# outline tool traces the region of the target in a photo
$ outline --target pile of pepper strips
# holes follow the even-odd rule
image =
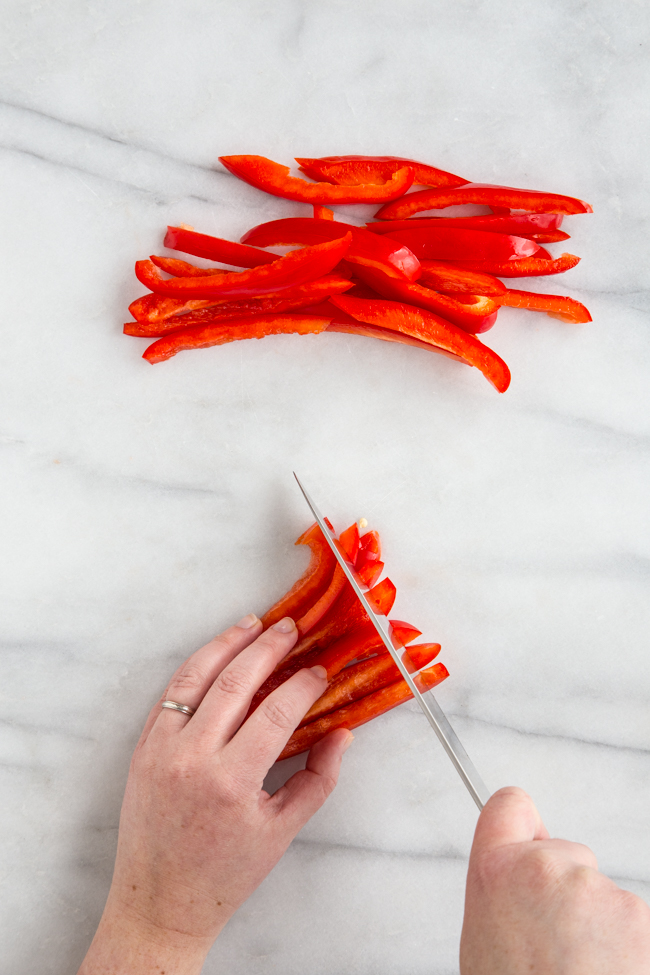
[[[299,635],[297,643],[255,695],[249,714],[277,687],[301,668],[320,664],[327,669],[328,688],[307,713],[279,757],[284,759],[308,749],[330,731],[343,727],[352,729],[369,721],[411,698],[412,694],[335,559],[318,525],[314,523],[295,543],[310,546],[311,558],[307,570],[288,592],[261,617],[265,629],[287,615],[295,620]],[[381,616],[391,611],[396,595],[395,585],[387,578],[377,582],[383,571],[379,533],[371,530],[360,536],[358,525],[354,524],[339,536],[339,543],[369,589],[366,595]],[[436,643],[411,644],[422,633],[406,621],[390,620],[394,645],[397,649],[411,643],[402,658],[410,673],[420,672],[416,679],[421,691],[432,689],[449,675],[442,663],[428,666],[441,650]]]
[[[584,305],[568,297],[510,289],[499,279],[557,274],[577,265],[579,258],[566,252],[556,259],[541,245],[569,239],[560,228],[564,215],[591,212],[589,204],[569,196],[469,182],[458,176],[415,161],[393,157],[338,156],[297,159],[301,170],[316,183],[289,176],[289,168],[260,156],[221,156],[220,161],[231,173],[269,194],[313,205],[313,216],[273,220],[250,229],[239,243],[201,234],[187,227],[169,227],[163,244],[171,249],[246,270],[232,272],[218,267],[203,268],[176,258],[155,256],[136,263],[136,276],[151,292],[129,305],[134,321],[124,325],[125,334],[157,338],[142,357],[155,364],[183,351],[279,333],[347,332],[412,345],[449,356],[479,369],[500,393],[506,390],[511,379],[507,364],[476,336],[492,327],[503,304],[542,312],[566,322],[588,322],[592,318]],[[383,203],[365,228],[337,221],[326,204]],[[478,217],[417,217],[413,214],[465,204],[484,205],[491,211]],[[263,248],[295,244],[297,249],[281,257]],[[406,193],[414,183],[429,188]]]

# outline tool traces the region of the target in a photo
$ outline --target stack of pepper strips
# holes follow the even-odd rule
[[[412,345],[449,356],[478,368],[500,393],[507,389],[511,377],[506,363],[475,336],[491,328],[502,305],[542,311],[565,322],[589,322],[589,310],[572,298],[506,288],[501,278],[557,274],[577,265],[579,258],[566,252],[556,259],[541,245],[569,239],[560,228],[564,215],[591,212],[591,206],[577,199],[556,194],[475,183],[427,165],[395,157],[339,156],[297,159],[301,170],[317,183],[289,176],[289,169],[260,156],[222,156],[220,160],[231,173],[269,194],[313,205],[313,216],[275,220],[252,228],[238,244],[181,227],[169,227],[164,243],[167,248],[244,269],[203,268],[176,258],[154,256],[136,263],[136,276],[151,292],[129,305],[135,320],[124,325],[125,334],[158,338],[143,354],[151,364],[170,358],[178,352],[273,334],[339,331]],[[374,220],[359,228],[337,220],[326,204],[383,203]],[[419,212],[467,204],[484,205],[492,211],[484,215],[461,217],[414,217]],[[297,244],[297,249],[281,257],[263,248]],[[414,184],[426,185],[426,189],[405,193]]]
[[[335,559],[318,525],[314,524],[295,542],[311,549],[310,563],[305,573],[284,596],[261,617],[265,629],[287,615],[295,620],[299,635],[297,643],[262,686],[253,699],[249,714],[277,687],[300,669],[320,664],[326,668],[329,683],[326,691],[310,709],[280,755],[284,759],[308,749],[335,728],[355,728],[410,699],[412,694]],[[388,615],[395,601],[396,589],[388,577],[378,582],[384,568],[378,532],[370,531],[361,536],[356,523],[340,535],[339,542],[369,590],[366,594],[380,615]],[[436,643],[411,644],[422,632],[410,624],[399,620],[390,620],[394,645],[398,648],[409,645],[402,658],[410,673],[420,672],[416,679],[421,690],[431,689],[448,676],[448,671],[441,662],[428,667],[441,649]]]

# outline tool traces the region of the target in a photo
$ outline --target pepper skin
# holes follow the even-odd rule
[[[280,761],[305,751],[331,731],[340,728],[353,729],[388,711],[411,698],[412,693],[403,679],[360,699],[345,707],[340,708],[296,730],[291,737],[277,760]],[[448,677],[448,671],[443,664],[439,663],[419,673],[417,680],[420,691],[431,689]]]
[[[510,373],[506,364],[499,356],[473,336],[429,311],[405,304],[391,301],[376,301],[338,296],[330,301],[359,320],[405,333],[423,341],[427,341],[462,358],[469,364],[477,367],[499,392],[504,392],[510,384]]]
[[[274,260],[271,264],[259,266],[246,271],[201,277],[162,279],[151,261],[138,261],[135,266],[137,279],[152,291],[168,297],[185,298],[197,298],[253,296],[287,289],[329,274],[344,256],[351,242],[351,234],[342,238],[295,251]]]
[[[387,235],[380,235],[384,238],[388,237],[405,245],[421,260],[455,260],[478,261],[488,260],[502,262],[512,259],[532,256],[540,251],[539,245],[527,238],[512,235],[475,230],[451,228],[427,227],[393,231]]]
[[[287,615],[295,620],[304,615],[326,590],[331,579],[336,565],[336,560],[318,524],[314,523],[296,540],[295,545],[306,545],[311,549],[310,562],[305,572],[281,599],[276,602],[260,619],[265,630]]]
[[[587,308],[579,302],[569,297],[543,294],[514,290],[509,290],[504,294],[499,296],[495,299],[499,305],[529,309],[530,310],[546,312],[550,317],[569,323],[585,323],[593,320]]]
[[[314,204],[335,204],[374,203],[394,200],[403,195],[413,182],[413,171],[407,166],[400,167],[383,185],[369,184],[346,186],[333,185],[329,183],[309,183],[304,180],[290,176],[290,169],[263,156],[251,155],[219,156],[219,160],[229,172],[253,186],[270,194],[286,199]]]
[[[204,348],[244,339],[261,338],[274,334],[316,334],[324,330],[329,323],[329,318],[295,314],[251,315],[212,325],[191,327],[186,329],[178,329],[159,339],[148,347],[142,357],[152,364],[167,360],[181,351]]]
[[[553,259],[548,256],[544,258],[540,257],[531,257],[503,262],[479,261],[457,261],[453,262],[457,268],[481,272],[504,277],[539,276],[562,273],[576,266],[581,261],[579,257],[564,252],[559,258]]]
[[[462,268],[457,264],[433,261],[422,261],[421,265],[422,269],[418,283],[442,292],[451,293],[484,295],[491,297],[505,293],[506,287],[496,276],[486,273]]]
[[[550,213],[567,214],[593,212],[591,206],[585,202],[572,197],[538,191],[485,184],[469,183],[457,188],[447,189],[429,189],[416,192],[382,207],[375,215],[377,219],[403,219],[421,211],[465,204],[474,204],[503,207],[537,213]]]
[[[413,171],[413,183],[432,187],[439,186],[453,187],[463,185],[469,181],[450,173],[409,159],[390,156],[372,156],[349,155],[345,156],[331,156],[316,158],[296,158],[301,171],[311,179],[322,180],[338,185],[382,184],[402,167],[407,166]]]
[[[188,230],[184,228],[168,226],[164,242],[165,247],[210,260],[214,260],[234,266],[251,268],[272,262],[277,259],[277,255],[270,255],[266,252],[254,247],[248,247],[238,243]]]

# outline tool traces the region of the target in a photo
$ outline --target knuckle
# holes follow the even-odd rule
[[[168,696],[179,690],[198,690],[202,688],[206,682],[207,677],[204,671],[196,665],[190,664],[182,669],[173,679],[167,689],[166,696]]]
[[[249,692],[250,688],[250,679],[248,675],[243,669],[232,667],[223,671],[216,679],[215,684],[218,690],[228,695],[235,695],[240,696]]]
[[[295,716],[292,708],[287,701],[275,699],[271,696],[264,701],[260,708],[263,717],[272,725],[279,728],[284,729],[292,728],[296,722]]]

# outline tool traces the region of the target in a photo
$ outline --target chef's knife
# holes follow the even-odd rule
[[[354,591],[411,691],[421,708],[477,806],[481,810],[491,795],[431,691],[426,691],[426,699],[420,691],[403,662],[399,651],[395,648],[391,636],[391,627],[386,617],[379,616],[365,595],[366,588],[337,542],[334,532],[330,528],[294,471],[294,476],[325,538]]]

